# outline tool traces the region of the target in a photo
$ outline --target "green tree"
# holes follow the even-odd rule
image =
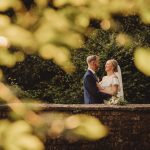
[[[26,97],[41,99],[46,102],[51,103],[83,103],[83,90],[82,88],[83,84],[82,82],[83,76],[87,68],[87,65],[85,61],[87,56],[94,53],[100,55],[101,61],[100,70],[96,73],[101,77],[105,75],[104,69],[104,65],[107,60],[111,58],[115,58],[119,63],[122,69],[124,87],[125,97],[130,103],[149,103],[149,92],[148,90],[150,86],[149,78],[141,73],[137,70],[134,64],[134,58],[133,56],[136,48],[141,47],[149,47],[150,26],[143,24],[137,16],[130,16],[126,17],[120,16],[114,16],[114,20],[119,23],[118,28],[115,30],[110,29],[106,31],[101,28],[98,20],[93,20],[90,25],[91,29],[92,29],[91,33],[87,38],[85,43],[81,49],[75,49],[71,51],[72,62],[76,67],[76,71],[71,74],[67,74],[59,67],[50,60],[44,60],[39,57],[34,55],[26,57],[25,61],[21,63],[16,64],[15,68],[4,68],[5,76],[10,84],[14,86],[20,85],[18,86],[23,90],[18,92],[19,96]],[[128,35],[132,41],[128,41],[128,45],[124,46],[121,45],[117,42],[118,32],[120,37],[126,35]],[[33,68],[31,72],[30,68]]]

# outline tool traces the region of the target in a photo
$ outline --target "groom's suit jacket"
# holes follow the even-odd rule
[[[103,101],[101,93],[99,91],[97,86],[96,85],[97,80],[96,76],[91,72],[93,71],[88,70],[87,71],[84,76],[84,84],[83,82],[84,90],[84,103],[86,104],[90,104],[103,103]]]

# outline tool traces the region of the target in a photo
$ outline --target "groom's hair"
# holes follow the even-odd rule
[[[93,61],[97,61],[95,60],[99,57],[96,55],[92,55],[88,56],[86,60],[87,64],[88,64]]]

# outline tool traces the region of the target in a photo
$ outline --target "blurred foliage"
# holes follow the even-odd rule
[[[140,48],[136,50],[134,56],[135,54],[135,64],[139,70],[140,70],[145,74],[148,76],[150,76],[150,67],[146,67],[150,64],[150,48],[145,49],[141,48]]]
[[[0,148],[4,147],[2,148],[5,150],[11,150],[9,149],[16,150],[24,150],[22,149],[31,150],[40,150],[44,149],[44,147],[40,140],[39,140],[36,136],[32,135],[32,127],[26,122],[22,120],[18,121],[17,121],[13,123],[10,122],[5,120],[1,120],[0,123]]]
[[[83,138],[90,140],[97,140],[107,135],[108,133],[108,128],[103,125],[97,118],[91,116],[79,114],[75,115],[70,115],[62,113],[46,113],[38,114],[37,112],[39,111],[38,107],[41,104],[33,103],[25,103],[27,104],[22,103],[20,99],[17,98],[7,86],[0,82],[0,100],[4,100],[11,109],[11,121],[5,120],[0,120],[0,149],[9,150],[25,150],[23,149],[30,150],[43,150],[44,146],[43,144],[46,140],[46,136],[55,139],[61,137],[63,137],[69,140],[76,141]]]
[[[41,122],[35,125],[35,123],[31,125],[30,123],[29,125],[29,120],[20,120],[13,122],[11,122],[7,120],[1,120],[0,123],[0,148],[2,148],[5,150],[25,150],[23,149],[30,150],[42,150],[44,149],[44,145],[41,141],[45,142],[45,134],[53,139],[57,138],[62,137],[62,136],[68,140],[73,141],[71,142],[76,141],[80,139],[96,140],[101,138],[107,135],[108,134],[108,130],[104,125],[103,126],[99,120],[93,117],[84,115],[74,115],[70,116],[65,114],[52,113],[50,114],[43,114],[42,116],[38,116]],[[35,121],[33,117],[31,122]],[[40,117],[42,117],[42,121],[41,119]],[[28,117],[30,116],[25,116]]]
[[[0,0],[0,65],[10,67],[17,65],[20,67],[24,65],[24,71],[21,76],[20,76],[15,69],[13,76],[9,76],[8,80],[16,87],[16,91],[20,91],[20,97],[38,97],[48,99],[48,101],[58,103],[62,102],[67,103],[71,102],[75,103],[82,98],[82,78],[86,68],[85,60],[86,56],[92,53],[100,54],[102,62],[111,57],[116,58],[121,66],[124,70],[123,75],[129,75],[124,79],[126,95],[131,97],[135,89],[135,91],[133,98],[144,98],[148,93],[143,96],[141,91],[148,92],[149,81],[141,74],[134,68],[131,60],[133,60],[133,53],[135,54],[135,64],[141,71],[147,75],[149,75],[149,69],[144,69],[150,66],[148,63],[142,62],[149,59],[149,49],[146,44],[142,40],[143,34],[149,35],[150,11],[150,1],[148,0],[140,1],[142,0],[120,0],[97,0],[93,1],[89,0],[15,0]],[[43,145],[39,139],[35,136],[30,128],[39,130],[35,127],[42,126],[42,130],[44,128],[41,123],[46,124],[42,118],[33,111],[24,106],[20,101],[10,90],[7,86],[0,82],[0,99],[5,101],[16,115],[17,122],[1,121],[0,132],[0,144],[1,148],[6,149],[18,150],[19,149],[44,149]],[[74,124],[70,123],[69,127],[73,130],[68,130],[81,137],[85,137],[89,139],[99,139],[107,134],[107,130],[95,119],[88,117],[78,115],[80,116],[72,116],[72,118],[66,117],[71,120],[75,120]],[[122,30],[113,17],[118,14],[124,16],[137,15],[143,23],[148,24],[142,30],[148,28],[147,32],[136,34],[133,32],[134,28],[126,34],[126,30]],[[52,114],[51,123],[48,128],[50,133],[58,138],[64,130],[65,132],[64,123],[57,115]],[[37,61],[32,61],[30,64],[25,62],[21,63],[27,56],[32,54],[34,59],[39,58],[34,55],[38,55],[47,60],[42,65]],[[39,67],[41,67],[41,72],[48,72],[47,79],[50,73],[50,75],[53,80],[48,80],[48,82],[40,81],[41,76],[39,76],[38,71]],[[100,20],[96,24],[106,31],[98,30],[100,31],[94,30],[91,26],[91,22],[94,20]],[[0,74],[1,79],[10,71],[3,67],[4,72]],[[10,103],[18,103],[22,106],[10,105]],[[145,47],[143,48],[139,48],[135,52],[132,52],[138,47]],[[46,66],[50,64],[51,67],[44,68],[44,64]],[[72,50],[69,54],[69,50],[79,48],[79,50]],[[17,140],[14,142],[14,133]],[[28,92],[29,86],[31,91],[33,92]],[[142,79],[142,84],[138,81]],[[26,87],[20,83],[25,83]],[[29,65],[30,69],[25,68]],[[75,64],[77,68],[75,73]],[[55,72],[59,73],[57,77]],[[16,74],[18,75],[18,79],[16,79]],[[32,64],[36,65],[37,67],[32,66]],[[86,45],[82,45],[85,41]],[[127,70],[129,66],[131,70]],[[103,74],[103,70],[99,74]],[[35,79],[33,83],[31,79]],[[132,79],[130,83],[128,79]],[[29,147],[31,142],[33,144]],[[38,82],[40,84],[34,84]],[[54,121],[58,117],[58,120]],[[6,131],[10,131],[10,134]]]
[[[91,19],[95,19],[102,20],[101,25],[104,30],[111,28],[117,28],[117,23],[111,17],[116,14],[120,14],[124,16],[131,15],[138,15],[144,23],[149,24],[150,22],[150,4],[149,0],[143,0],[145,1],[137,0],[130,0],[132,1],[124,0],[121,1],[117,0],[112,1],[110,0],[97,0],[93,1],[89,0],[76,0],[78,1],[70,0],[29,0],[31,1],[23,0],[16,0],[13,2],[10,0],[0,0],[0,13],[1,11],[0,20],[0,45],[4,48],[2,56],[4,56],[0,59],[1,65],[12,66],[17,62],[23,60],[24,54],[28,54],[35,53],[41,56],[46,59],[51,59],[62,68],[67,72],[72,72],[75,70],[75,66],[73,64],[70,60],[70,55],[67,51],[71,48],[76,48],[80,47],[83,43],[83,39],[90,32],[86,31],[89,26]],[[125,35],[121,34],[117,38],[120,43],[124,45],[127,39]],[[20,52],[16,57],[16,53],[12,53],[11,50],[12,46],[18,47]],[[8,57],[8,61],[6,64],[5,58]]]
[[[91,116],[83,115],[69,115],[61,113],[51,113],[39,115],[35,117],[33,114],[29,113],[28,114],[23,116],[23,119],[20,119],[16,121],[1,120],[0,123],[0,148],[6,150],[11,150],[9,149],[16,150],[41,150],[45,149],[43,144],[46,140],[45,136],[48,136],[53,139],[64,138],[72,142],[82,139],[92,140],[96,140],[100,139],[104,137],[108,134],[108,128],[103,125],[97,118]],[[21,106],[19,105],[15,108],[17,109]]]

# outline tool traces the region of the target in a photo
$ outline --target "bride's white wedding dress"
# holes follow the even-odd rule
[[[100,86],[105,89],[106,88],[108,89],[106,90],[111,90],[111,86],[114,85],[118,85],[118,90],[116,95],[117,97],[121,97],[124,98],[123,85],[122,80],[122,76],[120,67],[118,65],[118,72],[115,72],[113,75],[109,76],[104,76],[101,82],[100,81]]]

